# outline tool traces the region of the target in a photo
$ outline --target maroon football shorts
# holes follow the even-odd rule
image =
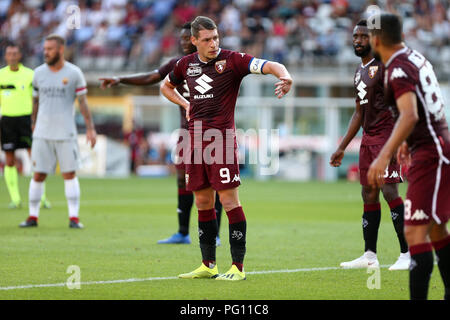
[[[438,224],[444,224],[450,219],[450,165],[440,161],[434,145],[422,147],[413,154],[411,165],[408,170],[408,188],[406,198],[404,202],[405,206],[405,225],[420,225],[429,224],[432,218]]]
[[[186,169],[185,163],[184,162],[182,144],[182,139],[183,138],[179,137],[175,151],[175,167],[177,171],[185,171]]]
[[[238,157],[236,141],[234,137],[234,141],[229,145],[225,143],[220,143],[221,148],[211,148],[212,145],[210,141],[205,141],[199,146],[191,145],[188,157],[190,161],[185,158],[186,162],[186,189],[192,191],[198,191],[210,187],[217,191],[234,188],[240,186],[240,177]]]
[[[361,144],[359,158],[360,184],[364,186],[368,186],[367,173],[369,169],[371,164],[376,158],[382,149],[383,145],[367,145]],[[394,157],[385,172],[384,179],[386,184],[391,184],[404,182],[401,175],[401,168]]]

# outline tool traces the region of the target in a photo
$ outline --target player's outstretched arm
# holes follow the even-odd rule
[[[166,76],[161,85],[160,88],[161,93],[170,101],[177,105],[182,106],[186,111],[186,118],[189,119],[189,108],[190,104],[189,103],[182,95],[178,93],[175,86],[170,83],[168,76]]]
[[[89,142],[91,146],[93,149],[96,143],[96,132],[90,111],[87,104],[87,98],[85,94],[83,94],[78,96],[79,107],[81,113],[84,118],[86,126],[86,137],[88,144]]]
[[[140,86],[147,85],[152,85],[158,83],[162,80],[161,76],[159,72],[155,70],[151,72],[135,74],[123,76],[117,77],[119,76],[99,78],[101,82],[101,88],[103,89],[118,85],[119,83],[131,85],[136,85]]]
[[[336,150],[332,155],[330,159],[330,165],[334,167],[339,167],[341,164],[344,156],[345,150],[348,145],[358,132],[361,126],[362,122],[362,115],[361,108],[359,102],[356,102],[356,107],[348,126],[347,132],[344,136],[342,141]]]
[[[275,95],[279,98],[281,98],[290,91],[293,82],[291,76],[288,71],[284,65],[277,62],[267,61],[262,68],[262,72],[265,74],[271,74],[278,78],[280,81],[275,84]]]
[[[380,152],[378,156],[372,163],[367,174],[369,184],[375,187],[381,187],[384,182],[383,178],[385,169],[388,165],[393,155],[405,139],[410,135],[413,130],[415,125],[419,119],[417,107],[417,101],[416,94],[411,91],[403,94],[396,101],[397,107],[399,111],[399,116],[390,137]]]

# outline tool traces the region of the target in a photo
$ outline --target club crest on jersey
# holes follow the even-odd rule
[[[202,68],[197,66],[198,67],[189,67],[187,70],[187,76],[197,76],[201,74],[202,72]]]
[[[62,83],[65,85],[69,82],[68,78],[63,78]]]
[[[355,85],[359,82],[361,78],[361,74],[359,70],[358,72],[355,76],[355,80],[354,78]]]
[[[368,72],[369,77],[372,79],[374,78],[378,70],[378,66],[370,66]]]
[[[226,66],[226,60],[220,60],[215,63],[215,68],[218,73],[221,73],[225,70]]]

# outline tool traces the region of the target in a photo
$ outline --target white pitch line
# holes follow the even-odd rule
[[[246,272],[246,274],[253,275],[265,274],[282,273],[287,273],[310,272],[318,271],[341,270],[349,270],[338,267],[317,267],[315,268],[287,269],[279,270],[254,271]],[[84,282],[80,282],[80,286],[83,285],[110,284],[123,283],[144,282],[147,281],[170,280],[174,280],[179,278],[177,277],[152,277],[148,278],[136,278],[117,280],[93,281]],[[0,287],[0,291],[16,290],[23,289],[43,288],[50,287],[64,287],[68,284],[64,283],[56,283],[52,284],[35,284],[16,286]],[[390,265],[382,265],[381,268],[385,268]]]

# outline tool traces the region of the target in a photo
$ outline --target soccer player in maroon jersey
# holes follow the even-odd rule
[[[169,238],[157,241],[158,244],[191,244],[189,233],[189,225],[191,209],[193,205],[193,192],[186,190],[185,179],[185,164],[182,162],[176,164],[178,192],[178,218],[179,230]],[[176,63],[181,57],[177,57],[172,59],[158,69],[150,72],[118,77],[104,78],[100,78],[102,89],[109,88],[120,83],[131,85],[152,85],[158,83],[166,77],[173,69]],[[184,55],[188,55],[196,51],[196,47],[192,45],[190,40],[191,32],[190,34],[191,23],[186,23],[181,27],[180,38],[180,44]],[[185,109],[180,106],[180,128],[188,130]],[[217,214],[218,228],[220,231],[220,220],[222,209],[222,205],[217,197],[215,204],[215,209]],[[189,92],[184,83],[177,86],[177,90],[184,98],[189,98]],[[216,245],[220,245],[220,239],[218,235],[216,241]]]
[[[206,17],[198,16],[191,24],[191,41],[197,48],[197,52],[180,59],[173,70],[161,85],[161,92],[171,101],[184,107],[187,111],[189,122],[189,153],[184,159],[189,161],[186,174],[187,188],[193,191],[199,215],[199,238],[202,257],[202,265],[192,272],[179,275],[180,278],[215,278],[219,280],[245,280],[243,262],[246,249],[246,219],[238,197],[238,188],[240,181],[235,132],[234,114],[237,96],[242,78],[251,73],[262,74],[272,74],[281,80],[276,83],[275,93],[280,99],[290,90],[292,83],[291,76],[284,66],[278,63],[255,58],[247,54],[220,49],[217,27],[213,21]],[[229,238],[232,261],[232,265],[228,272],[219,276],[216,260],[216,251],[214,240],[217,233],[217,224],[214,208],[214,201],[216,190],[229,219]],[[179,94],[174,88],[186,80],[190,93],[189,101]],[[211,151],[211,145],[216,145],[219,140],[219,147]],[[227,161],[222,161],[224,155]]]
[[[368,171],[368,180],[371,185],[381,187],[384,182],[384,171],[394,153],[398,150],[397,157],[401,163],[410,162],[408,173],[408,188],[405,203],[405,233],[411,255],[409,277],[410,299],[427,299],[430,276],[433,270],[433,247],[438,259],[438,265],[445,289],[445,299],[450,300],[450,237],[446,225],[450,217],[450,135],[445,117],[443,98],[432,66],[422,54],[405,46],[402,40],[402,23],[400,18],[393,14],[379,14],[374,16],[370,28],[370,41],[372,49],[385,65],[384,85],[387,102],[395,107],[398,118],[390,137]]]
[[[381,219],[381,207],[379,199],[380,188],[370,186],[367,181],[367,172],[371,163],[377,156],[392,131],[394,124],[394,120],[388,105],[384,102],[383,77],[384,68],[381,62],[376,60],[372,55],[369,40],[369,33],[366,20],[360,20],[353,30],[353,45],[355,53],[363,61],[356,71],[354,80],[356,99],[356,108],[352,117],[346,134],[335,152],[331,157],[330,164],[335,167],[340,167],[344,155],[345,149],[358,132],[362,125],[363,133],[359,159],[360,181],[362,188],[362,196],[364,204],[364,209],[362,219],[363,235],[365,243],[365,253],[360,257],[354,260],[341,263],[341,267],[348,268],[355,268],[378,267],[379,263],[376,255],[378,231]],[[386,182],[381,188],[384,198],[388,203],[391,210],[391,216],[400,245],[400,255],[397,261],[388,270],[408,270],[410,261],[410,257],[403,230],[404,224],[404,204],[398,193],[398,183],[402,182],[400,165],[393,158],[384,174]]]

